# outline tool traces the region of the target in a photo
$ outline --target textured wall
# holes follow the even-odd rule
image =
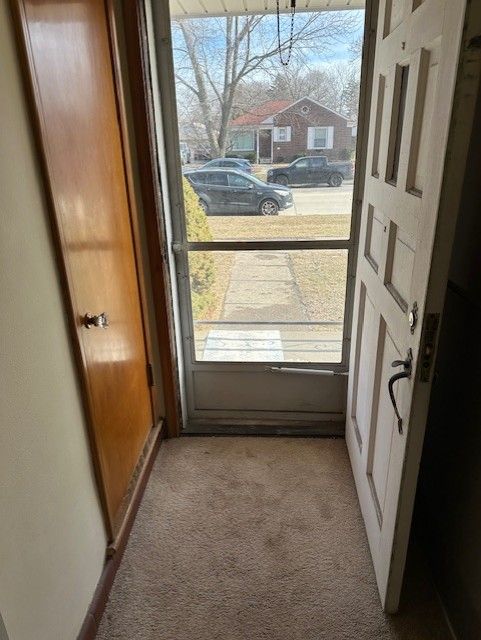
[[[68,337],[35,152],[33,145],[7,2],[0,2],[0,115],[1,129],[0,182],[0,587],[0,609],[10,640],[70,640],[76,638],[103,566],[105,535],[92,472],[83,416]]]

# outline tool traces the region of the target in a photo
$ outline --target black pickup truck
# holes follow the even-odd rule
[[[341,186],[344,179],[349,179],[353,177],[353,162],[328,162],[327,156],[307,156],[296,159],[290,165],[270,169],[267,173],[267,182],[272,182],[284,185],[319,184],[326,183],[332,187],[337,187]]]

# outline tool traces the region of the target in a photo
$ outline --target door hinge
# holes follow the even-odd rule
[[[154,382],[153,367],[151,363],[147,363],[146,367],[147,371],[147,376],[148,384],[149,388],[154,386]]]
[[[431,377],[431,373],[433,365],[436,342],[440,319],[440,313],[429,313],[425,315],[420,354],[420,372],[419,376],[421,382],[429,382]]]

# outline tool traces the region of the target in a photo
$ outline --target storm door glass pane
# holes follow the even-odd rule
[[[347,250],[270,250],[266,251],[212,252],[190,252],[189,263],[196,360],[204,361],[337,363],[341,362],[347,263]]]

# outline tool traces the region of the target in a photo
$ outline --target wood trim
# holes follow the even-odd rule
[[[77,640],[94,640],[96,636],[109,596],[114,580],[122,559],[141,501],[164,435],[164,429],[162,424],[155,428],[156,432],[147,451],[145,452],[144,463],[138,477],[124,521],[114,542],[107,549],[107,558],[92,600],[79,633]]]
[[[164,215],[161,197],[161,187],[158,172],[156,137],[150,70],[145,9],[142,0],[123,3],[127,63],[129,75],[134,128],[148,248],[157,333],[159,343],[164,395],[167,436],[172,437],[180,436],[181,424],[180,385],[176,356],[175,335],[170,275],[166,255],[167,240],[162,222]]]
[[[152,366],[153,360],[153,351],[149,318],[147,286],[144,267],[140,228],[138,200],[135,192],[133,160],[130,148],[128,122],[124,83],[122,77],[118,32],[115,15],[114,0],[106,0],[106,11],[109,25],[112,65],[115,85],[120,128],[123,158],[130,212],[130,219],[136,259],[137,278],[140,295],[145,344],[148,361]],[[150,394],[154,417],[154,423],[161,418],[161,410],[155,386],[150,386]]]

